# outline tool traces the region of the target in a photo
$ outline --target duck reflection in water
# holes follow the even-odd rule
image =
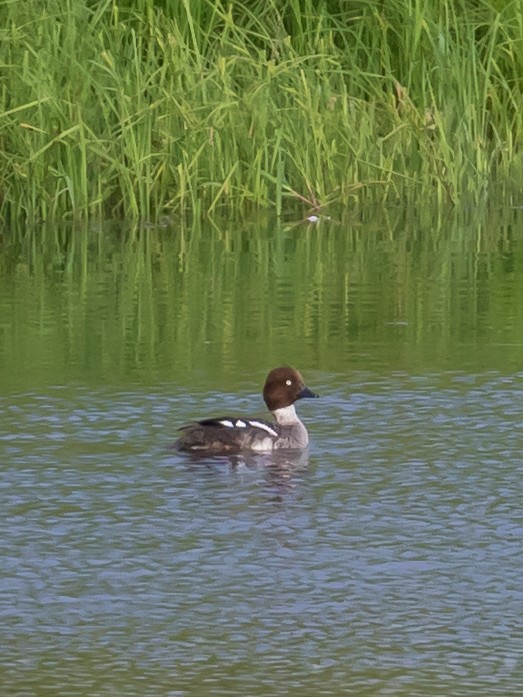
[[[184,458],[185,463],[193,471],[199,471],[206,474],[213,473],[217,476],[222,476],[229,473],[233,473],[241,476],[243,473],[252,474],[258,477],[261,473],[269,486],[291,491],[296,485],[294,479],[301,477],[307,469],[309,462],[309,451],[306,449],[293,451],[276,451],[264,453],[256,453],[246,452],[227,455],[215,455],[191,453]]]

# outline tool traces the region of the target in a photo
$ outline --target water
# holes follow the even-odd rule
[[[0,686],[2,695],[397,695],[514,695],[523,689],[522,490],[521,478],[522,328],[518,300],[523,284],[521,224],[516,216],[477,228],[463,220],[447,231],[422,235],[413,225],[310,228],[265,231],[242,228],[235,233],[154,231],[131,238],[105,233],[64,236],[47,255],[33,236],[13,238],[3,259],[0,301],[2,312],[0,396]],[[309,386],[323,396],[298,405],[312,440],[308,454],[193,459],[170,450],[177,426],[200,414],[264,413],[258,390],[268,369],[286,360],[301,368]]]

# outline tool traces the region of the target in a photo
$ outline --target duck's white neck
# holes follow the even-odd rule
[[[294,405],[289,406],[285,407],[271,411],[277,424],[282,425],[288,425],[297,423],[301,423],[297,415]]]

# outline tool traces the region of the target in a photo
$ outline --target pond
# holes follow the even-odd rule
[[[397,210],[320,221],[212,221],[137,229],[107,226],[80,229],[45,226],[2,231],[0,265],[0,693],[7,696],[282,695],[508,695],[523,692],[522,484],[523,322],[523,213],[519,211],[422,212]],[[308,451],[298,454],[190,458],[171,449],[178,427],[194,418],[224,414],[265,416],[261,390],[267,371],[286,362],[300,369],[319,398],[297,404],[312,440]]]

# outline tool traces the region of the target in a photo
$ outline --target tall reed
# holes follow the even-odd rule
[[[520,3],[413,0],[343,3],[335,1],[289,0],[227,3],[223,0],[117,2],[113,0],[28,0],[23,3],[3,2],[0,53],[3,75],[0,93],[0,216],[8,218],[46,219],[124,216],[148,220],[189,213],[197,215],[225,208],[232,212],[266,206],[281,214],[291,201],[312,209],[383,202],[471,203],[497,194],[517,204],[522,176],[523,18]]]

